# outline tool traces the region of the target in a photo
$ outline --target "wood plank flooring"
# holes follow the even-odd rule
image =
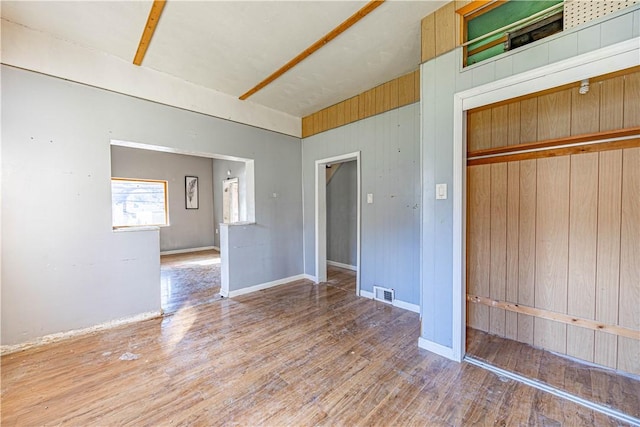
[[[165,255],[161,256],[161,305],[164,313],[174,313],[182,307],[215,301],[222,298],[219,293],[221,284],[220,267],[220,254],[216,249],[182,254]]]
[[[488,334],[472,328],[467,328],[467,355],[487,362],[494,366],[531,378],[590,401],[615,409],[636,418],[640,418],[640,377],[620,374],[613,370],[574,360],[530,345]]]
[[[184,305],[172,315],[133,324],[1,357],[1,421],[3,426],[62,425],[93,426],[116,425],[155,426],[194,425],[298,426],[315,425],[349,426],[360,425],[394,426],[505,425],[543,425],[598,426],[621,425],[613,419],[466,363],[457,364],[417,347],[420,325],[418,314],[355,296],[352,271],[330,269],[328,284],[315,285],[303,280],[231,299],[224,299],[198,305]]]

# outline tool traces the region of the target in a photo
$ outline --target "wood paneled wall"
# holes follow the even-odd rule
[[[533,96],[525,97],[472,110],[467,113],[468,126],[467,141],[469,153],[487,149],[542,141],[559,138],[640,126],[640,71],[636,67],[624,72],[591,80],[589,92],[583,95],[579,94],[579,82],[570,86]]]
[[[469,4],[473,0],[456,0],[448,3],[433,13],[423,18],[421,22],[421,57],[422,63],[451,50],[458,46],[461,42],[461,21],[460,16],[455,11]]]
[[[617,326],[633,331],[640,331],[640,187],[640,148],[619,150],[474,166],[468,168],[468,213],[467,280],[468,294],[516,304],[521,308],[532,307],[548,313],[566,314],[571,318],[587,319],[610,326]],[[509,311],[499,307],[470,302],[468,306],[468,325],[487,332],[632,373],[640,375],[640,340],[602,331],[607,329],[581,327],[548,318]]]
[[[302,134],[303,138],[378,114],[416,102],[420,101],[420,74],[417,70],[371,89],[351,98],[307,116],[302,119]]]
[[[487,332],[635,374],[640,374],[640,227],[640,141],[630,139],[625,149],[605,148],[598,152],[479,164],[468,166],[467,257],[468,325]],[[468,113],[468,147],[471,155],[482,150],[640,126],[640,71],[635,69],[593,80],[588,94],[580,95],[577,87],[567,87],[474,110]]]

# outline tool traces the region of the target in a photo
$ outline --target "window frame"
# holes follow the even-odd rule
[[[170,225],[169,220],[169,211],[168,188],[168,180],[149,179],[116,177],[111,177],[111,189],[112,229],[120,229],[142,227],[165,227]],[[114,225],[113,208],[113,185],[114,181],[127,182],[138,182],[162,184],[163,185],[164,199],[164,223],[160,224],[148,224],[140,225],[142,224],[130,225]]]
[[[468,28],[470,21],[514,0],[475,0],[459,8],[455,12],[459,15],[460,35],[460,44],[463,48],[462,62],[462,67],[464,68],[470,65],[474,65],[483,61],[483,59],[473,64],[468,63],[469,57],[487,50],[507,41],[507,36],[506,34],[500,38],[478,47],[469,51]],[[474,39],[476,40],[484,36],[479,36]],[[564,0],[558,3],[563,4]],[[538,22],[537,20],[530,23]]]

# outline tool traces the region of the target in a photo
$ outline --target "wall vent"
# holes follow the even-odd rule
[[[376,300],[391,304],[393,303],[395,297],[394,296],[394,290],[389,288],[385,288],[377,286],[374,286],[374,300]]]

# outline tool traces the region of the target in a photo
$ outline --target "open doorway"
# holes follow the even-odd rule
[[[223,222],[223,179],[233,174],[236,180],[231,180],[229,207],[230,222],[254,220],[255,210],[253,160],[205,153],[197,153],[138,143],[111,140],[111,165],[112,177],[134,178],[143,182],[160,182],[164,184],[164,222],[155,221],[152,225],[159,228],[159,248],[161,257],[159,290],[162,312],[167,313],[175,312],[183,307],[201,304],[219,299],[225,280],[222,274],[222,260],[225,256],[225,249],[219,243],[219,223]],[[185,177],[195,180],[197,187],[196,205],[186,203],[187,192]],[[142,226],[135,222],[124,231],[134,231]],[[134,210],[130,209],[126,213],[139,214]]]
[[[607,241],[616,240],[611,246],[620,250],[628,246],[620,236],[620,223],[637,224],[637,210],[624,209],[624,182],[638,182],[621,168],[625,158],[638,158],[637,144],[629,141],[638,135],[622,136],[621,131],[638,123],[626,124],[626,116],[618,116],[620,126],[599,127],[616,115],[603,113],[595,121],[579,110],[584,105],[598,117],[601,102],[623,106],[633,97],[624,96],[626,70],[637,64],[637,46],[626,42],[459,93],[454,96],[454,353],[454,359],[463,358],[505,376],[551,392],[619,418],[637,410],[637,400],[625,400],[628,392],[636,397],[640,382],[625,373],[638,373],[636,358],[624,355],[637,353],[637,327],[615,323],[624,318],[625,307],[615,308],[616,315],[606,319],[606,307],[597,301],[600,295],[611,290],[620,296],[609,301],[629,302],[633,297],[623,295],[622,286],[611,286],[624,277],[624,260],[611,262],[613,250],[598,251]],[[488,147],[477,146],[473,128],[491,121],[478,119],[482,114],[494,121],[507,109],[509,120],[517,107],[518,101],[522,117],[532,121],[533,114],[524,115],[525,107],[536,102],[535,113],[545,120],[531,127],[539,133],[536,141],[516,141],[508,150],[491,141]],[[613,264],[618,271],[605,287],[595,285]],[[632,87],[637,87],[638,75],[629,78]],[[608,384],[606,394],[595,384]],[[618,352],[608,363],[603,357]],[[620,375],[604,366],[627,372]],[[610,88],[618,88],[620,93],[612,96]],[[500,135],[490,128],[485,135]],[[627,263],[635,272],[638,264]],[[610,199],[599,199],[598,191]],[[593,317],[597,305],[600,318]],[[617,342],[617,348],[604,341]],[[617,203],[606,202],[615,196]],[[617,214],[609,214],[616,205]]]
[[[315,193],[316,207],[316,225],[315,229],[316,245],[316,283],[327,282],[327,265],[329,264],[354,271],[356,275],[356,294],[360,295],[360,229],[361,207],[360,151],[315,161],[316,173],[316,189]],[[339,224],[340,219],[347,219],[352,215],[348,208],[341,212],[336,208],[328,212],[328,183],[331,183],[335,176],[338,176],[337,186],[331,184],[329,204],[354,198],[355,224]],[[355,179],[354,190],[350,190],[343,188],[337,188],[342,180],[347,187],[350,177]],[[340,233],[351,233],[355,233],[355,238],[336,235]],[[333,257],[338,257],[346,262],[328,259],[328,253]],[[349,165],[344,167],[338,165],[344,164]],[[355,231],[349,228],[355,226]],[[355,190],[355,195],[350,193]]]

